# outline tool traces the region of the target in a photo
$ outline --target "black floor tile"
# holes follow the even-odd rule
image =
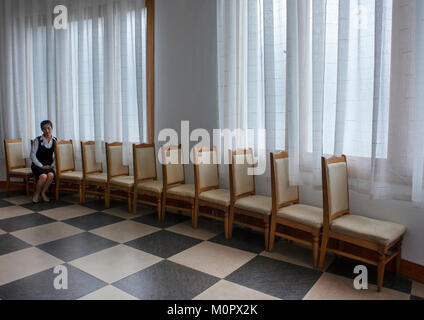
[[[54,209],[63,207],[73,205],[73,203],[61,200],[57,201],[52,198],[50,203],[42,202],[35,204],[30,203],[22,205],[21,206],[35,212],[40,212],[46,210]]]
[[[147,300],[188,300],[192,299],[219,281],[219,278],[191,269],[169,261],[165,260],[148,268],[116,282],[112,285],[140,299]]]
[[[367,267],[368,271],[368,279],[369,283],[377,285],[377,267],[359,261],[355,261],[350,259],[344,258],[338,258],[332,263],[326,271],[327,272],[353,279],[358,275],[353,273],[354,269],[357,265],[363,265]],[[397,275],[394,273],[386,270],[384,276],[383,287],[400,291],[409,294],[411,293],[412,285],[412,281],[404,276]]]
[[[190,219],[191,218],[186,215],[175,213],[171,213],[166,215],[166,218],[164,222],[159,221],[156,212],[154,212],[154,213],[146,215],[133,219],[131,220],[138,222],[156,227],[161,228],[167,228],[177,224],[181,223]]]
[[[25,242],[9,234],[3,234],[5,235],[0,235],[0,255],[3,255],[9,253],[27,248],[32,246]]]
[[[4,208],[6,207],[13,206],[15,205],[10,203],[6,201],[5,201],[2,199],[0,199],[0,208]]]
[[[144,205],[139,203],[138,205],[137,203],[137,208],[136,213],[137,215],[141,215],[143,216],[151,214],[156,214],[156,218],[157,216],[157,208],[155,207]]]
[[[25,190],[10,190],[8,195],[7,196],[5,191],[0,192],[0,199],[6,199],[10,197],[14,197],[21,196],[27,195],[26,194]]]
[[[301,300],[321,276],[322,272],[276,260],[261,256],[257,256],[224,279],[250,288],[285,300]]]
[[[163,230],[131,241],[125,244],[129,246],[149,253],[163,258],[167,258],[172,256],[198,244],[203,240],[196,239],[186,236],[171,232]]]
[[[0,220],[0,228],[8,232],[12,232],[24,229],[39,226],[57,221],[37,213],[32,213],[34,214],[29,214],[21,216]]]
[[[67,271],[68,280],[67,281],[67,289],[55,289],[54,284],[55,278],[65,273],[54,273],[54,268],[12,282],[0,287],[0,299],[9,300],[72,300],[77,299],[101,288],[107,285],[106,283],[70,265],[65,264]]]
[[[117,245],[118,243],[95,235],[87,232],[79,234],[70,237],[54,241],[44,244],[38,246],[38,248],[64,261],[68,262],[85,256]]]
[[[223,245],[250,252],[258,254],[265,250],[265,237],[264,233],[261,233],[251,229],[237,227],[233,229],[233,235],[231,239],[225,239],[225,233],[220,234],[209,240],[211,242],[217,243]]]
[[[63,222],[73,226],[87,231],[112,224],[125,220],[125,219],[121,218],[105,213],[98,212],[94,213],[62,221]]]

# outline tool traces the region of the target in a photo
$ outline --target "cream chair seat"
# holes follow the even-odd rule
[[[144,204],[156,206],[158,218],[160,221],[162,213],[162,206],[163,182],[158,180],[157,179],[156,154],[155,143],[149,144],[144,143],[142,144],[133,144],[134,170],[134,188],[133,211],[136,214],[137,202],[139,201]]]
[[[24,177],[28,176],[32,176],[32,172],[31,168],[20,168],[16,169],[13,169],[9,170],[10,173],[16,176]]]
[[[272,251],[274,246],[275,236],[279,236],[288,240],[303,244],[312,248],[313,267],[315,270],[318,266],[319,252],[319,244],[320,236],[323,224],[323,209],[303,204],[300,204],[299,188],[290,184],[289,177],[289,154],[284,151],[274,154],[270,153],[271,169],[271,184],[273,204],[270,231],[270,241],[269,250]]]
[[[255,181],[255,176],[250,172],[254,167],[253,149],[247,150],[239,150],[231,152],[231,163],[229,168],[230,176],[230,187],[231,201],[228,233],[230,238],[232,237],[233,225],[234,223],[264,232],[265,242],[265,250],[269,251],[269,236],[272,208],[272,198],[256,194]]]
[[[231,198],[230,191],[225,189],[214,189],[212,190],[203,192],[199,195],[199,199],[206,201],[215,203],[219,204],[223,206],[229,206],[231,203]]]
[[[85,202],[86,194],[101,196],[105,197],[105,192],[107,184],[107,173],[103,173],[103,166],[101,161],[98,162],[96,159],[96,141],[87,141],[85,142],[81,141],[81,152],[83,168],[83,202]]]
[[[113,143],[106,143],[107,181],[105,196],[105,202],[106,208],[110,208],[110,198],[113,198],[121,200],[127,200],[128,204],[128,212],[132,212],[131,208],[132,204],[132,199],[134,191],[134,177],[129,175],[129,166],[123,164],[123,142],[115,142]]]
[[[29,180],[33,175],[31,168],[26,168],[26,161],[23,155],[22,148],[22,139],[17,140],[4,140],[5,153],[6,159],[6,194],[9,195],[9,188],[11,183],[10,178],[16,177],[24,180],[24,184],[26,188],[26,193],[29,197]],[[34,187],[35,189],[35,182]]]
[[[236,200],[235,205],[234,203],[235,208],[244,209],[242,210],[252,211],[263,214],[268,216],[271,215],[272,209],[272,198],[260,195],[252,195],[254,196],[249,196]]]
[[[328,159],[322,156],[323,198],[324,213],[322,242],[321,243],[320,269],[323,269],[326,252],[330,252],[373,265],[377,266],[377,291],[382,291],[385,269],[386,266],[390,261],[395,260],[396,272],[398,274],[400,270],[402,246],[403,237],[406,231],[406,227],[393,222],[379,220],[357,215],[350,215],[349,195],[348,170],[347,158],[344,154],[340,157],[334,156]],[[365,248],[369,251],[374,251],[377,255],[359,255],[343,245],[346,242],[355,246]],[[330,239],[338,241],[339,245],[337,248],[329,244]]]
[[[59,200],[59,190],[64,191],[79,192],[80,203],[84,203],[83,196],[83,172],[75,170],[75,161],[73,145],[73,140],[67,141],[59,141],[55,143],[56,169],[56,200]]]
[[[110,181],[111,184],[130,188],[134,186],[134,177],[132,176],[118,176],[120,177],[112,178]]]
[[[211,148],[205,147],[200,148],[194,148],[194,158],[195,194],[196,212],[193,227],[197,228],[199,215],[212,219],[224,222],[225,239],[229,239],[229,221],[231,201],[231,195],[230,190],[220,189],[218,158],[218,153],[216,147]]]
[[[161,193],[163,188],[163,182],[159,180],[152,180],[150,181],[146,181],[142,182],[137,185],[137,191],[149,191],[159,193]]]
[[[107,173],[95,173],[91,174],[88,174],[86,178],[87,181],[89,182],[106,183],[107,183]]]
[[[197,211],[195,192],[195,187],[191,184],[186,184],[184,166],[183,162],[181,145],[177,146],[167,146],[162,148],[162,166],[163,186],[162,205],[161,220],[164,221],[166,216],[166,210],[167,208],[179,211],[190,213],[192,217],[192,225],[194,228],[197,214],[196,209]]]
[[[195,186],[192,184],[185,184],[181,185],[178,185],[167,190],[168,194],[175,195],[183,197],[186,197],[195,198]]]
[[[69,171],[61,174],[61,179],[65,179],[69,180],[80,181],[83,179],[83,173],[80,171]]]
[[[280,208],[277,213],[278,217],[292,221],[309,226],[315,228],[321,228],[323,224],[323,209],[312,206],[300,204],[296,204],[289,206]]]
[[[351,214],[334,219],[330,227],[332,231],[363,239],[385,246],[390,244],[401,237],[406,231],[406,227],[396,223],[378,220]]]

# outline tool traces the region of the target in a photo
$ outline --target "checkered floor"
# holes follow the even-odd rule
[[[310,250],[281,240],[277,241],[273,254],[264,251],[263,235],[247,229],[235,228],[232,240],[224,240],[223,224],[207,219],[200,219],[198,230],[192,229],[190,217],[169,212],[164,223],[159,223],[154,208],[140,206],[136,215],[128,213],[124,202],[112,202],[111,208],[106,210],[103,201],[91,198],[85,205],[77,205],[78,199],[72,195],[64,196],[61,200],[46,204],[32,205],[31,198],[17,194],[6,197],[4,193],[0,193],[0,299],[168,299],[177,300],[200,299],[214,300],[329,299],[424,299],[424,284],[386,272],[383,292],[376,293],[376,267],[369,267],[369,290],[358,291],[353,288],[353,270],[355,263],[348,260],[327,258],[325,272],[312,270],[312,256]],[[57,265],[65,265],[68,273],[68,290],[56,290],[53,285],[57,275],[54,270]]]

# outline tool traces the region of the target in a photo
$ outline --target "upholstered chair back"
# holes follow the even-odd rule
[[[156,164],[155,149],[154,145],[152,146],[135,148],[135,154],[136,160],[134,163],[135,167],[134,170],[137,180],[156,179]]]
[[[164,150],[163,155],[164,169],[166,170],[167,184],[170,185],[184,182],[185,178],[184,177],[184,167],[182,163],[182,151],[180,147],[172,147]]]
[[[25,158],[23,157],[22,146],[22,140],[20,139],[18,140],[11,140],[14,142],[11,142],[5,141],[5,146],[7,150],[7,154],[8,166],[9,169],[23,167],[26,165]]]
[[[73,170],[75,170],[74,157],[73,145],[72,140],[68,141],[64,141],[56,142],[57,157],[56,162],[57,160],[57,165],[60,171],[61,172]]]
[[[123,165],[123,149],[122,144],[116,145],[118,144],[115,144],[111,145],[107,145],[107,158],[108,156],[107,162],[109,166],[110,174],[111,177],[126,175],[129,175],[129,167]]]
[[[328,187],[329,205],[329,209],[330,217],[341,212],[345,211],[349,209],[348,181],[347,174],[347,162],[337,162],[335,163],[328,164]]]
[[[253,168],[253,155],[250,149],[247,153],[239,154],[233,154],[232,158],[233,178],[233,188],[234,188],[233,192],[235,197],[248,193],[255,192],[255,188],[254,175],[249,175],[249,168]]]
[[[196,164],[198,168],[198,180],[200,189],[212,187],[219,187],[219,176],[217,160],[217,153],[214,149],[212,150],[204,151],[200,151],[196,153]]]
[[[283,158],[274,159],[275,163],[275,179],[276,179],[275,183],[277,199],[277,204],[279,205],[291,202],[294,202],[299,200],[298,186],[290,186],[289,179],[289,160],[287,156]]]
[[[92,144],[83,144],[82,147],[84,151],[83,154],[83,160],[85,167],[86,173],[98,172],[102,170],[102,164],[96,162],[95,151],[95,145],[94,143]]]

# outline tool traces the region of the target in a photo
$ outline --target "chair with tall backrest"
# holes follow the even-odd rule
[[[272,252],[276,235],[292,241],[304,244],[313,248],[313,266],[315,270],[318,266],[319,248],[319,242],[323,219],[323,209],[299,203],[299,187],[289,185],[289,177],[288,152],[281,152],[277,154],[270,153],[271,171],[272,201],[273,205],[270,230],[270,239],[269,250]]]
[[[194,226],[197,206],[195,204],[195,188],[194,184],[185,184],[185,176],[184,165],[182,159],[182,150],[181,145],[177,146],[172,146],[162,147],[162,162],[163,184],[162,222],[165,220],[166,212],[167,208],[190,213],[192,217],[192,225]]]
[[[156,155],[155,146],[154,144],[133,144],[134,170],[134,188],[133,211],[136,214],[137,204],[138,201],[145,204],[152,205],[157,207],[158,220],[161,220],[162,208],[162,196],[163,182],[157,179]]]
[[[230,191],[231,199],[229,225],[229,238],[232,237],[234,223],[265,232],[265,249],[269,251],[269,228],[272,210],[272,198],[256,194],[255,181],[255,177],[252,172],[249,175],[249,170],[254,168],[253,160],[254,161],[252,148],[248,150],[232,151],[232,160],[229,168],[230,174]]]
[[[228,239],[229,214],[231,201],[230,190],[220,189],[219,170],[216,148],[204,148],[196,149],[195,147],[194,152],[195,188],[195,192],[197,209],[194,223],[194,227],[197,228],[199,215],[207,217],[224,222],[225,236]]]
[[[128,203],[128,212],[131,212],[132,201],[132,197],[134,186],[134,177],[129,175],[129,165],[123,166],[123,143],[119,142],[115,142],[113,143],[106,143],[107,176],[107,183],[105,199],[106,208],[110,208],[110,199],[112,198],[122,200],[126,200]]]
[[[55,146],[56,168],[56,200],[59,200],[59,191],[79,192],[80,203],[84,202],[83,201],[83,172],[75,170],[75,161],[73,145],[73,140],[67,141],[56,141]]]
[[[26,195],[29,196],[29,179],[34,176],[30,168],[26,168],[26,161],[23,155],[22,148],[22,139],[18,139],[14,140],[4,140],[4,144],[6,160],[6,194],[8,196],[11,182],[10,178],[22,178],[26,189]]]
[[[381,291],[383,282],[385,267],[391,260],[396,258],[396,273],[400,272],[399,271],[401,259],[401,246],[403,237],[406,231],[406,227],[396,223],[378,220],[356,215],[350,214],[349,200],[348,169],[346,155],[339,157],[333,157],[328,159],[322,157],[323,204],[324,212],[323,232],[320,257],[320,269],[323,268],[325,256],[327,251],[377,266],[378,273],[377,278],[378,291]],[[348,252],[343,244],[346,243],[359,247],[364,248],[368,254],[366,257],[360,256],[356,253]],[[330,239],[334,239],[339,242],[338,248],[332,248],[328,246]]]
[[[82,202],[85,203],[86,194],[101,196],[105,196],[106,189],[107,185],[107,173],[103,172],[103,168],[102,163],[96,161],[95,150],[95,141],[81,142],[81,151],[83,171],[83,193]]]

